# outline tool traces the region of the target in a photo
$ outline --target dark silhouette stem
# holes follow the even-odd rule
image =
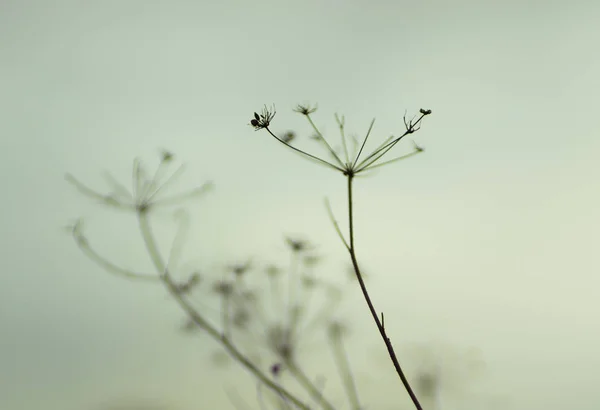
[[[377,313],[370,298],[357,261],[356,252],[354,242],[353,202],[353,190],[352,192],[354,174],[347,174],[347,181],[348,202],[349,224],[349,251],[355,273],[364,297],[381,336],[386,346],[388,353],[396,371],[417,410],[423,410],[401,367],[394,350],[393,346]]]

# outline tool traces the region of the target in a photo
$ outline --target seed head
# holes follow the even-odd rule
[[[315,105],[314,107],[309,105],[302,105],[298,104],[294,110],[294,111],[299,113],[303,115],[309,115],[313,113],[317,110],[317,106]]]
[[[250,125],[254,127],[256,131],[257,130],[268,128],[270,124],[276,113],[274,106],[270,109],[265,105],[261,113],[254,112],[254,118],[250,121]]]

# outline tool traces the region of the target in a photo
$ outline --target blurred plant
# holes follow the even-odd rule
[[[300,341],[319,328],[325,331],[330,324],[342,294],[337,287],[317,277],[314,272],[320,260],[310,242],[286,236],[285,241],[291,257],[289,267],[283,269],[271,264],[259,269],[250,261],[228,265],[224,276],[214,277],[192,270],[183,281],[174,276],[186,229],[190,225],[186,212],[180,209],[176,212],[179,229],[166,258],[158,247],[150,222],[150,215],[157,207],[178,204],[183,200],[202,196],[212,185],[207,183],[189,192],[168,196],[163,195],[181,174],[182,166],[172,173],[167,172],[174,161],[173,153],[164,151],[161,155],[157,169],[150,175],[140,160],[134,160],[131,192],[111,176],[106,175],[112,190],[105,194],[90,188],[68,173],[65,179],[87,196],[111,207],[132,212],[137,217],[140,234],[156,273],[135,272],[115,264],[94,249],[83,232],[83,222],[79,220],[69,227],[69,231],[84,254],[106,270],[127,279],[161,283],[187,315],[185,331],[199,330],[217,342],[228,356],[252,374],[259,381],[257,393],[261,402],[269,400],[278,407],[295,408],[307,410],[311,407],[295,393],[282,385],[281,374],[287,371],[320,408],[331,410],[335,408],[314,381],[305,373],[298,355]],[[202,289],[217,297],[220,326],[210,317],[213,310],[196,309],[192,298]],[[316,291],[322,291],[323,305],[316,309],[310,309]],[[269,353],[269,363],[265,366],[259,362],[263,352]],[[262,386],[267,387],[271,394],[263,394]],[[349,364],[345,363],[345,371],[349,373]],[[259,271],[262,279],[256,276]]]
[[[228,264],[222,273],[206,274],[203,270],[193,269],[186,271],[184,280],[175,277],[182,273],[177,264],[190,221],[186,212],[180,209],[176,213],[179,228],[170,250],[164,253],[160,250],[151,225],[150,216],[155,209],[180,204],[184,201],[203,196],[212,186],[210,182],[190,191],[167,196],[172,185],[183,172],[183,165],[169,172],[176,159],[171,152],[161,151],[159,164],[154,172],[148,172],[142,162],[136,159],[133,163],[131,189],[127,188],[110,175],[105,175],[111,187],[107,194],[92,189],[71,175],[66,176],[67,181],[85,195],[110,207],[131,212],[137,219],[140,234],[155,273],[132,271],[115,264],[94,249],[83,231],[81,219],[70,226],[70,232],[83,253],[106,270],[124,278],[161,284],[186,314],[187,320],[183,328],[187,332],[198,331],[214,340],[220,347],[221,355],[215,357],[222,361],[223,355],[244,368],[257,380],[257,397],[261,410],[268,408],[308,410],[315,407],[330,410],[335,410],[334,402],[324,394],[322,381],[307,375],[302,351],[310,341],[309,336],[322,334],[329,347],[351,410],[364,410],[344,342],[349,330],[346,324],[335,316],[342,294],[339,286],[324,280],[314,271],[320,267],[321,258],[312,243],[289,235],[284,241],[290,256],[289,265],[257,263],[251,259]],[[410,153],[387,160],[383,157],[404,137],[419,130],[424,117],[431,114],[431,110],[420,109],[420,114],[409,120],[404,116],[404,132],[399,136],[391,136],[366,155],[364,151],[374,126],[372,121],[362,142],[346,136],[344,117],[335,117],[341,136],[341,149],[334,149],[317,128],[311,116],[317,110],[314,106],[300,105],[295,110],[307,119],[314,133],[311,138],[326,150],[328,158],[321,158],[293,146],[298,139],[294,131],[286,131],[278,136],[270,129],[276,112],[266,107],[249,121],[255,130],[264,130],[287,147],[309,159],[343,174],[346,180],[348,212],[348,232],[344,235],[327,200],[326,207],[335,230],[349,253],[352,277],[358,284],[396,371],[416,408],[422,407],[399,362],[385,327],[384,315],[377,312],[365,284],[365,275],[358,261],[355,242],[353,198],[353,181],[368,171],[419,154],[423,149],[415,144]],[[412,379],[416,390],[425,400],[438,400],[443,387],[452,385],[447,380],[448,369],[436,359],[423,364]],[[196,298],[201,294],[201,302],[212,300],[218,308],[198,308]],[[230,391],[231,402],[237,408],[244,409],[248,406]],[[298,385],[292,390],[286,383],[287,374]]]
[[[249,124],[256,130],[265,130],[274,138],[282,144],[312,161],[325,166],[341,173],[346,177],[348,213],[348,233],[346,238],[342,232],[327,200],[326,204],[330,218],[338,235],[349,253],[356,277],[371,315],[386,346],[390,358],[398,375],[416,408],[422,410],[420,403],[401,367],[390,339],[386,332],[383,312],[379,315],[374,306],[367,289],[359,266],[355,244],[353,198],[353,186],[354,178],[370,170],[402,160],[422,152],[422,148],[415,144],[412,152],[389,160],[383,160],[384,156],[407,135],[412,134],[419,130],[424,117],[431,114],[432,110],[420,109],[419,115],[409,119],[404,115],[404,125],[405,129],[401,135],[389,137],[368,154],[362,155],[373,128],[375,120],[372,120],[360,147],[354,139],[354,149],[350,152],[345,129],[345,118],[337,115],[335,117],[340,132],[343,154],[333,148],[315,124],[311,116],[317,110],[317,106],[299,105],[294,110],[306,118],[314,132],[313,139],[321,144],[327,153],[329,159],[319,157],[293,146],[287,141],[277,136],[271,129],[272,122],[276,113],[274,108],[264,107],[260,114],[255,112]]]
[[[333,318],[343,295],[339,286],[328,282],[315,274],[320,261],[319,256],[314,253],[314,246],[304,240],[286,237],[284,241],[292,258],[287,267],[280,267],[271,263],[262,266],[247,262],[227,266],[224,277],[215,278],[210,285],[203,289],[205,293],[197,294],[201,300],[206,300],[210,296],[217,296],[221,310],[221,322],[227,336],[238,343],[255,362],[262,365],[266,354],[267,365],[272,375],[280,380],[284,374],[289,374],[311,397],[323,409],[333,409],[334,407],[304,370],[302,364],[305,360],[300,357],[300,349],[309,342],[309,336],[319,336],[321,330],[325,331],[336,322]],[[219,364],[223,364],[223,355],[213,355],[219,360]],[[349,364],[345,363],[345,372],[350,373]],[[320,300],[320,304],[314,305]]]
[[[195,309],[187,297],[192,288],[200,282],[198,273],[193,273],[185,282],[178,282],[172,275],[169,262],[177,248],[173,247],[166,261],[158,246],[150,224],[149,215],[156,207],[177,204],[184,200],[196,197],[206,192],[212,185],[207,183],[189,192],[168,197],[161,196],[181,173],[183,166],[178,167],[174,173],[168,174],[167,170],[174,160],[173,154],[163,150],[158,168],[150,177],[140,160],[134,160],[132,176],[132,187],[130,191],[108,174],[109,183],[113,186],[111,192],[103,194],[88,187],[70,174],[66,174],[66,180],[75,186],[80,192],[109,206],[131,211],[135,214],[143,241],[156,273],[139,273],[118,266],[94,250],[82,229],[82,221],[78,220],[70,228],[71,233],[80,249],[91,259],[107,270],[128,279],[151,281],[162,283],[174,299],[187,314],[190,321],[216,341],[227,351],[229,355],[247,370],[263,384],[276,392],[288,402],[293,404],[299,408],[307,410],[308,406],[278,383],[244,354],[228,336],[226,329],[220,329],[209,321],[205,314]],[[217,284],[215,290],[225,295],[230,294],[232,287],[228,281]]]
[[[424,399],[428,401],[431,410],[441,410],[443,402],[463,396],[466,388],[471,386],[473,381],[480,376],[484,368],[484,364],[480,352],[476,349],[463,349],[443,344],[431,344],[427,345],[421,344],[410,349],[410,355],[416,363],[415,374],[416,389]]]

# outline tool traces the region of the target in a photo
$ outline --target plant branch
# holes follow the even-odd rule
[[[312,382],[308,377],[295,363],[291,362],[287,362],[286,364],[289,370],[296,379],[302,386],[312,397],[315,401],[321,405],[323,409],[330,410],[335,410],[332,404],[325,398],[323,394]]]
[[[319,140],[324,144],[327,149],[336,161],[340,167],[344,168],[344,164],[340,159],[338,155],[337,155],[335,151],[330,145],[322,134],[318,129],[312,120],[309,113],[308,115],[307,113],[306,117],[317,135]]]
[[[349,250],[350,248],[340,229],[339,224],[335,218],[330,204],[328,199],[326,197],[325,202],[325,204],[331,221],[338,235],[347,249]]]
[[[261,382],[273,391],[288,400],[302,410],[310,410],[309,407],[284,388],[273,381],[266,375],[232,343],[230,339],[224,334],[220,332],[201,315],[194,308],[181,294],[176,283],[171,278],[161,257],[147,218],[147,212],[138,212],[138,220],[142,236],[148,252],[153,263],[158,272],[160,272],[162,281],[169,292],[182,309],[189,315],[190,319],[222,345],[225,350],[239,363],[251,373]]]
[[[281,143],[285,145],[298,153],[319,163],[328,166],[341,172],[345,171],[343,169],[331,163],[316,156],[301,150],[287,143],[278,137],[267,127],[265,127],[268,133]]]
[[[365,284],[358,264],[354,242],[353,202],[353,190],[352,192],[354,174],[347,174],[347,181],[348,204],[349,222],[349,240],[350,244],[349,251],[355,273],[364,297],[370,311],[388,351],[389,356],[393,363],[395,369],[417,410],[423,410],[419,401],[409,383],[401,367],[396,355],[390,339],[387,335],[386,331],[373,305]]]
[[[329,339],[332,350],[334,354],[334,358],[341,378],[349,400],[351,408],[354,410],[360,410],[361,408],[355,381],[350,366],[347,355],[344,348],[341,334],[338,330],[337,332],[330,332]]]

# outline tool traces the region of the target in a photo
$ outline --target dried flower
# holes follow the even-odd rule
[[[294,111],[300,113],[304,115],[309,115],[313,113],[317,110],[317,106],[312,107],[309,105],[302,105],[298,104],[294,110]]]
[[[138,158],[134,160],[132,174],[132,186],[130,190],[109,174],[104,175],[114,190],[107,194],[103,194],[88,187],[73,176],[68,174],[64,177],[82,193],[106,204],[117,208],[133,210],[140,214],[145,214],[156,205],[171,205],[204,193],[211,187],[212,183],[206,183],[199,187],[185,193],[165,197],[164,194],[172,183],[179,177],[184,169],[183,164],[172,173],[167,172],[168,167],[172,161],[173,154],[164,150],[161,155],[161,161],[154,172],[149,173]]]
[[[335,170],[350,178],[369,170],[408,158],[424,150],[416,146],[413,152],[388,160],[382,158],[401,140],[406,136],[419,131],[423,118],[433,111],[426,109],[420,109],[421,116],[415,116],[409,119],[404,115],[405,130],[401,135],[396,137],[392,135],[371,152],[367,154],[364,149],[374,127],[375,119],[372,120],[360,146],[355,138],[347,136],[345,129],[345,121],[343,116],[336,115],[336,120],[338,124],[342,141],[342,148],[337,148],[331,144],[319,130],[310,116],[318,107],[299,104],[294,110],[306,117],[314,132],[310,138],[316,141],[327,150],[329,158],[322,158],[289,144],[290,138],[294,138],[292,134],[286,134],[282,137],[275,135],[268,127],[271,118],[268,110],[260,115],[256,112],[251,124],[257,130],[265,128],[272,137],[298,153],[315,162],[319,163]],[[348,140],[354,144],[354,152],[350,153]]]
[[[269,109],[265,106],[260,114],[254,111],[254,118],[250,121],[250,125],[254,127],[256,131],[257,130],[268,128],[270,124],[276,113],[275,108]]]
[[[333,320],[329,325],[328,328],[328,332],[331,338],[337,339],[341,337],[345,334],[346,334],[348,330],[347,326],[342,323],[342,322]]]
[[[303,275],[301,279],[302,280],[302,284],[305,288],[310,289],[311,289],[317,286],[318,282],[317,279],[312,276],[304,275]]]
[[[316,255],[305,255],[303,259],[303,264],[307,267],[312,267],[316,265],[321,261],[321,257]]]
[[[162,151],[161,149],[161,161],[163,162],[167,162],[171,161],[174,157],[174,155],[172,152],[163,149]]]
[[[440,381],[439,376],[430,371],[422,371],[417,374],[416,385],[415,387],[418,392],[425,397],[432,398],[436,397],[440,387]]]
[[[232,318],[232,322],[236,327],[241,328],[245,328],[250,321],[251,319],[250,313],[246,309],[240,308],[234,311]]]
[[[222,296],[226,297],[230,296],[233,292],[234,289],[232,283],[225,281],[217,281],[213,286],[213,290],[218,294]]]
[[[270,349],[285,362],[291,362],[294,355],[294,346],[292,340],[292,333],[290,329],[276,323],[267,329],[267,342]]]
[[[287,237],[286,242],[293,252],[299,253],[307,249],[309,246],[308,242],[306,241],[294,239]]]
[[[200,281],[201,278],[199,274],[195,272],[195,273],[191,274],[187,281],[184,282],[180,284],[176,285],[176,291],[181,294],[185,294],[190,292]]]
[[[230,266],[231,271],[237,276],[240,276],[247,272],[251,267],[251,265],[249,261],[247,262],[242,264],[238,264]]]
[[[274,265],[270,265],[265,268],[265,270],[266,274],[270,277],[274,277],[280,274],[281,273],[281,269],[278,267]]]
[[[281,140],[284,142],[288,144],[296,138],[296,136],[295,132],[291,131],[287,131],[282,135]]]

